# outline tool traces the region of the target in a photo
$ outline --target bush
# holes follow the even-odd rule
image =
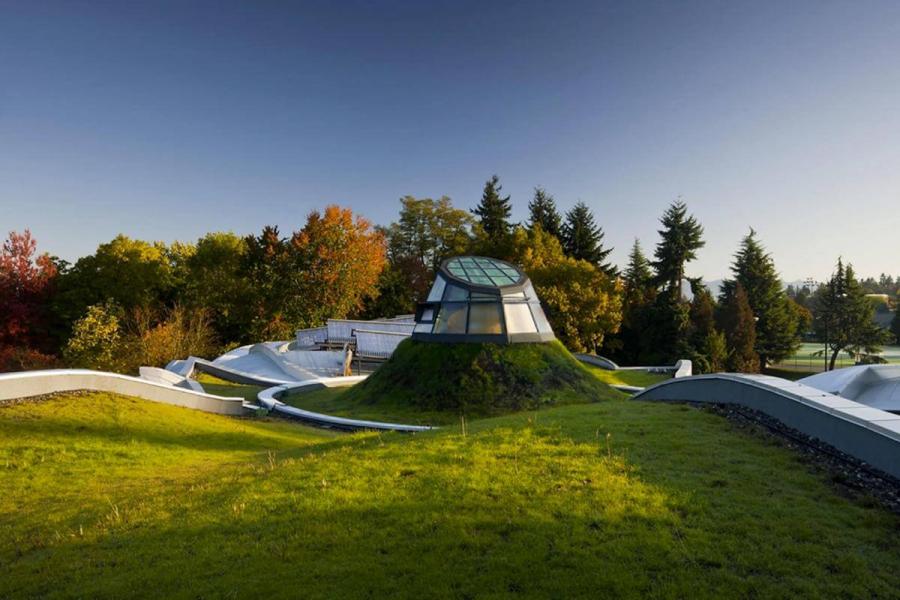
[[[75,323],[72,335],[65,349],[64,356],[69,366],[134,374],[141,365],[164,367],[170,360],[191,355],[207,357],[217,353],[218,347],[207,312],[202,310],[189,311],[179,306],[164,312],[160,316],[152,311],[136,309],[126,318],[121,316],[122,310],[114,304],[89,306],[87,313]]]
[[[56,356],[45,354],[30,348],[9,346],[0,346],[0,372],[12,372],[55,368],[60,363]]]

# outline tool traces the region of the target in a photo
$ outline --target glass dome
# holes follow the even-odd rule
[[[418,340],[450,343],[463,342],[487,342],[503,344],[529,342],[543,342],[556,339],[545,316],[532,284],[523,272],[511,264],[492,258],[466,256],[448,259],[441,265],[426,301],[419,304],[416,315],[416,323],[412,338]]]

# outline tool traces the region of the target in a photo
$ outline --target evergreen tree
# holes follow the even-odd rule
[[[566,219],[562,229],[562,235],[563,247],[567,255],[577,259],[584,260],[593,264],[611,276],[616,276],[616,267],[604,262],[613,248],[604,249],[602,243],[604,235],[602,228],[596,225],[592,212],[584,202],[578,202],[566,215]]]
[[[636,238],[630,252],[627,266],[624,275],[624,283],[626,295],[630,292],[640,292],[642,295],[651,285],[653,277],[649,262],[644,254],[639,240]]]
[[[898,300],[895,311],[894,316],[892,320],[890,329],[896,339],[896,343],[900,345],[900,300]]]
[[[604,353],[625,364],[646,364],[647,357],[652,350],[650,336],[647,335],[651,310],[655,300],[655,289],[652,285],[652,274],[649,263],[642,250],[639,240],[635,239],[623,277],[624,290],[622,323],[618,333],[607,338]]]
[[[755,349],[756,333],[756,321],[749,303],[749,299],[741,283],[737,281],[723,296],[720,303],[719,320],[720,327],[724,331],[729,351],[726,366],[729,371],[751,373],[759,371],[759,360]]]
[[[654,253],[655,260],[651,263],[656,271],[655,283],[665,287],[678,302],[682,300],[682,282],[685,276],[685,265],[696,258],[696,252],[706,244],[702,239],[703,228],[693,215],[687,215],[687,206],[679,199],[667,209],[660,220],[663,227],[659,232],[661,239]]]
[[[485,184],[482,198],[479,205],[471,212],[479,218],[481,228],[488,239],[495,242],[503,239],[509,234],[511,226],[509,221],[511,214],[510,196],[502,197],[501,192],[502,188],[497,175],[493,175]]]
[[[833,369],[838,355],[842,350],[858,360],[867,360],[880,351],[880,346],[887,341],[887,333],[874,322],[874,307],[865,295],[865,291],[856,277],[851,265],[844,266],[839,258],[835,272],[827,283],[818,289],[815,298],[816,309],[814,323],[814,329],[820,338],[826,341],[826,347],[831,353],[828,365],[829,370]]]
[[[550,195],[541,187],[536,187],[534,193],[534,198],[529,204],[530,217],[529,222],[530,227],[540,226],[543,231],[552,235],[561,241],[562,224],[562,220],[555,203],[554,198]]]
[[[732,263],[733,278],[723,282],[722,295],[730,294],[738,281],[745,290],[751,310],[756,318],[756,331],[755,350],[759,357],[760,367],[764,368],[770,363],[778,362],[790,356],[799,348],[800,340],[798,329],[799,323],[797,312],[793,307],[789,298],[785,292],[771,257],[757,239],[755,231],[751,228],[749,234],[744,237]]]

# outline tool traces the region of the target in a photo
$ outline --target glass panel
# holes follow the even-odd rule
[[[521,292],[505,292],[503,295],[504,298],[511,298],[525,300],[526,296],[525,297],[525,293],[520,291]]]
[[[431,333],[432,325],[431,323],[419,323],[414,327],[414,332],[421,333]]]
[[[427,298],[427,302],[438,302],[441,300],[444,290],[446,283],[446,281],[442,276],[437,276],[434,283]]]
[[[537,331],[535,324],[528,306],[526,303],[511,303],[509,304],[504,304],[504,310],[507,330],[509,334],[522,333],[533,333]]]
[[[531,311],[540,333],[552,333],[552,329],[539,303],[534,302],[529,304],[531,308]]]
[[[497,302],[499,299],[499,295],[495,294],[480,292],[471,292],[470,297],[472,302],[485,302],[483,301]]]
[[[433,331],[435,334],[444,333],[455,333],[464,334],[466,330],[467,309],[468,305],[464,303],[456,303],[452,304],[443,304],[436,320]]]
[[[470,305],[468,334],[498,334],[502,333],[502,329],[500,307],[500,303],[477,303]]]
[[[453,302],[466,301],[468,298],[468,291],[455,285],[449,284],[446,288],[443,300]]]
[[[431,307],[423,311],[421,319],[424,322],[432,322],[434,317],[434,311]]]

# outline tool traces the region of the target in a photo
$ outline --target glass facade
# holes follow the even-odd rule
[[[554,336],[532,285],[522,271],[510,264],[494,259],[479,257],[457,257],[445,261],[438,273],[426,301],[418,307],[413,339],[451,343],[455,342],[478,341],[501,343],[536,342],[553,340]]]

